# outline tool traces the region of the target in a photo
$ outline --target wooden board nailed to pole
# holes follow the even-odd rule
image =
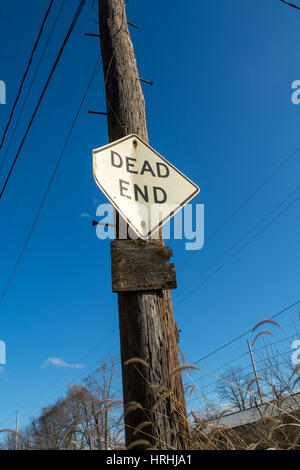
[[[168,247],[159,245],[156,243],[146,242],[142,240],[116,240],[111,243],[112,279],[112,286],[113,292],[145,291],[149,290],[170,289],[176,289],[177,287],[175,267],[173,263],[168,263],[173,253]]]
[[[155,290],[118,292],[118,300],[122,369],[125,435],[126,446],[136,450],[144,450],[153,447],[160,449],[187,449],[189,445],[189,429],[178,352],[178,346],[170,290]],[[128,29],[124,0],[99,0],[99,28],[107,104],[109,140],[110,144],[133,134],[148,144],[144,98],[132,43]],[[118,175],[117,193],[109,191],[110,195],[121,211],[118,198],[131,202],[135,196],[141,197],[141,190],[147,200],[145,184],[148,188],[148,197],[158,198],[162,192],[143,182],[124,178],[124,182],[121,173],[126,167],[126,177],[134,178],[139,175],[127,171],[127,169],[149,175],[149,179],[153,177],[147,164],[143,163],[141,169],[136,169],[130,164],[139,163],[129,158],[138,158],[130,153],[110,148],[118,153],[122,159],[123,166],[115,153],[114,168]],[[144,218],[139,221],[135,214],[127,213],[128,205],[123,215],[117,209],[116,218],[116,238],[120,239],[120,221],[124,214],[147,239],[149,233],[143,223],[148,221]],[[96,157],[94,168],[101,178],[101,157]],[[166,163],[158,159],[155,163],[156,170],[163,176],[163,165],[158,165],[158,171],[156,163]],[[170,392],[168,396],[161,399],[162,386]],[[164,189],[161,183],[167,179],[160,177],[158,186]],[[144,365],[131,362],[138,357]],[[156,244],[163,246],[163,239],[158,239]],[[138,142],[137,149],[144,148],[142,142]],[[139,406],[131,408],[134,401]],[[102,184],[104,180],[98,182]]]

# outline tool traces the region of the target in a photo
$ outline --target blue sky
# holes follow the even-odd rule
[[[201,187],[201,193],[194,202],[205,204],[205,234],[207,238],[263,183],[289,154],[300,145],[300,107],[291,103],[291,83],[300,78],[300,13],[276,0],[220,0],[216,2],[193,0],[188,2],[128,0],[127,19],[141,26],[139,30],[131,30],[141,77],[155,82],[153,88],[144,84],[150,145]],[[89,219],[80,216],[83,212],[95,216],[97,203],[107,202],[94,182],[92,172],[92,150],[108,143],[106,118],[88,115],[88,109],[105,110],[103,75],[101,67],[87,97],[44,208],[23,259],[5,297],[0,305],[0,338],[7,344],[7,365],[0,370],[0,428],[13,426],[16,409],[21,411],[21,425],[64,392],[69,384],[85,376],[102,359],[119,353],[117,298],[111,291],[109,241],[99,241]],[[255,240],[193,293],[185,287],[195,278],[195,287],[204,279],[200,274],[299,185],[300,151],[198,252],[186,252],[184,241],[169,240],[177,269],[178,291],[173,293],[175,318],[182,332],[180,345],[188,362],[193,362],[252,327],[258,321],[279,311],[299,299],[299,202],[295,203]],[[85,32],[97,33],[96,16],[88,0],[56,71],[0,204],[0,294],[4,289],[24,242],[99,54],[98,39],[84,37]],[[0,6],[1,79],[7,84],[7,105],[0,105],[0,128],[3,132],[43,16],[49,2],[45,0],[23,2],[17,0]],[[64,7],[0,175],[1,184],[17,150],[39,95],[79,2],[66,0]],[[211,370],[246,350],[246,338],[238,345],[240,352],[228,348],[205,362],[206,369]],[[57,1],[49,19],[41,46],[34,61],[35,66],[61,2]],[[297,316],[297,309],[290,309],[282,320],[287,328]],[[42,366],[50,357],[61,358],[65,363]],[[24,97],[33,72],[25,84]]]

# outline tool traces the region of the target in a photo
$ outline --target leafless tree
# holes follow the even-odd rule
[[[69,387],[65,397],[61,398],[53,405],[43,408],[41,415],[32,421],[28,427],[21,432],[23,439],[18,439],[18,449],[61,450],[69,449],[80,450],[101,450],[121,448],[123,444],[122,407],[119,399],[120,393],[118,387],[116,360],[113,359],[110,363],[104,363],[93,373],[83,380],[81,384],[75,384]],[[9,433],[1,445],[6,449],[15,449],[15,437],[13,433]]]
[[[104,362],[95,372],[84,379],[84,384],[90,395],[91,399],[90,403],[92,416],[92,426],[91,431],[92,441],[92,448],[100,450],[105,450],[120,446],[122,431],[121,421],[122,411],[120,398],[120,391],[116,385],[116,363],[113,359],[109,367]]]
[[[242,411],[254,405],[254,400],[253,395],[249,393],[253,382],[251,377],[249,375],[245,375],[241,367],[238,367],[229,369],[227,373],[223,376],[217,386],[217,392],[220,398],[224,401],[224,405],[227,407],[241,411]]]
[[[289,357],[285,354],[281,353],[277,350],[275,350],[271,347],[267,347],[258,355],[260,367],[259,373],[262,379],[261,381],[264,393],[265,396],[269,399],[274,399],[279,400],[287,396],[293,395],[297,390],[294,384],[293,373],[295,367],[291,361],[291,357]]]

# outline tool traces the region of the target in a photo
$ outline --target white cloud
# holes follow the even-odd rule
[[[42,365],[41,367],[44,368],[48,366],[49,365],[53,365],[57,367],[69,368],[78,369],[84,368],[86,366],[83,364],[70,364],[66,363],[63,359],[55,357],[49,357]]]

